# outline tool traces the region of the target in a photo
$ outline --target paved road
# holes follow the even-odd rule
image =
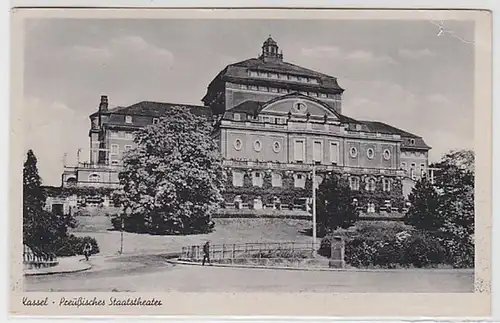
[[[358,292],[472,292],[474,276],[473,271],[430,270],[380,271],[363,272],[350,271],[334,272],[277,270],[189,266],[183,265],[174,266],[167,263],[160,256],[133,256],[112,259],[94,258],[94,268],[86,272],[59,275],[26,277],[25,286],[26,291],[84,291],[107,292],[113,291],[124,292],[156,292],[169,291],[192,292]]]

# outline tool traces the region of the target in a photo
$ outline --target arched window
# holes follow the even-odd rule
[[[360,178],[351,176],[349,179],[350,189],[353,190],[359,190],[359,183],[360,185],[359,179]]]
[[[367,191],[371,191],[371,192],[375,191],[376,186],[376,182],[375,178],[369,178],[367,181],[366,189]]]
[[[95,174],[90,174],[89,177],[89,182],[100,182],[100,176],[101,175],[97,174],[93,173]]]
[[[391,180],[386,178],[384,178],[383,181],[383,191],[388,192],[390,192],[391,188]]]

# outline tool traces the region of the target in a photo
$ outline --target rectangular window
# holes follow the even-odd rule
[[[282,88],[280,88],[279,91],[281,93],[285,93],[288,91],[286,89]]]
[[[251,85],[250,88],[252,90],[256,90],[259,88],[257,86],[253,85]]]
[[[125,138],[128,139],[133,139],[133,133],[129,132],[125,132]]]
[[[299,174],[298,173],[295,177],[294,186],[297,188],[304,188],[305,186],[305,177],[303,175]]]
[[[241,89],[245,89],[244,90],[248,89],[248,86],[246,84],[242,84],[241,87]]]
[[[125,151],[127,151],[133,148],[132,147],[131,145],[125,145],[124,148]]]
[[[233,116],[235,118],[232,118],[236,121],[240,121],[241,119],[241,115],[238,113],[234,113]]]
[[[360,186],[359,178],[357,177],[351,177],[353,176],[349,177],[349,182],[351,191],[352,190],[359,190],[359,184]]]
[[[233,186],[236,187],[242,187],[243,185],[243,179],[244,175],[243,172],[237,171],[233,171]]]
[[[125,123],[132,123],[132,116],[125,116]]]
[[[255,172],[253,178],[253,186],[255,186],[262,187],[263,185],[263,177],[262,177],[260,172]]]
[[[119,154],[119,145],[115,144],[112,144],[111,147],[111,154],[115,155],[118,154]]]
[[[153,118],[152,124],[153,123],[154,124],[158,124],[159,122],[159,118]]]
[[[313,146],[313,161],[316,163],[321,163],[322,159],[323,161],[322,155],[323,157],[322,141],[314,141]]]
[[[320,93],[320,97],[325,98],[328,96],[324,93]]]
[[[303,80],[303,78],[299,76],[297,76],[297,81],[302,82]]]
[[[331,142],[330,145],[330,162],[335,165],[339,164],[338,163],[339,155],[339,147],[338,143],[334,142]]]
[[[305,159],[305,141],[303,140],[295,140],[294,145],[294,160],[298,162],[303,162]]]
[[[278,92],[278,89],[276,88],[270,88],[271,92],[276,93]]]
[[[118,138],[118,132],[112,131],[110,133],[110,137],[113,138]]]
[[[259,74],[255,71],[250,71],[250,76],[253,77],[257,77],[258,75]]]
[[[391,188],[391,183],[389,179],[384,179],[383,182],[383,191],[388,192],[390,192]]]
[[[260,91],[268,91],[268,88],[263,86],[259,86],[258,89]]]
[[[118,165],[119,163],[119,161],[117,160],[112,160],[111,163],[113,165]]]
[[[281,175],[276,173],[272,173],[272,186],[275,187],[281,187],[282,185],[282,179]]]

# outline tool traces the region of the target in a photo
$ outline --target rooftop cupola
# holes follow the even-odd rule
[[[259,58],[265,61],[271,61],[275,60],[282,61],[283,57],[283,53],[279,51],[279,48],[276,42],[272,38],[270,34],[268,38],[263,44],[262,47],[262,53],[260,57]]]

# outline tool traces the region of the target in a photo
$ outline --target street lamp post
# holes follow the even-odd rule
[[[123,215],[124,215],[122,212],[121,217],[121,225],[120,242],[120,249],[119,254],[121,255],[123,252],[123,244],[124,226],[124,219]],[[131,211],[130,207],[128,207],[125,209],[125,213],[128,215],[130,215]]]
[[[314,164],[312,167],[312,220],[313,224],[312,228],[313,238],[313,257],[317,256],[316,255],[316,242],[317,238],[316,217],[316,172]]]

